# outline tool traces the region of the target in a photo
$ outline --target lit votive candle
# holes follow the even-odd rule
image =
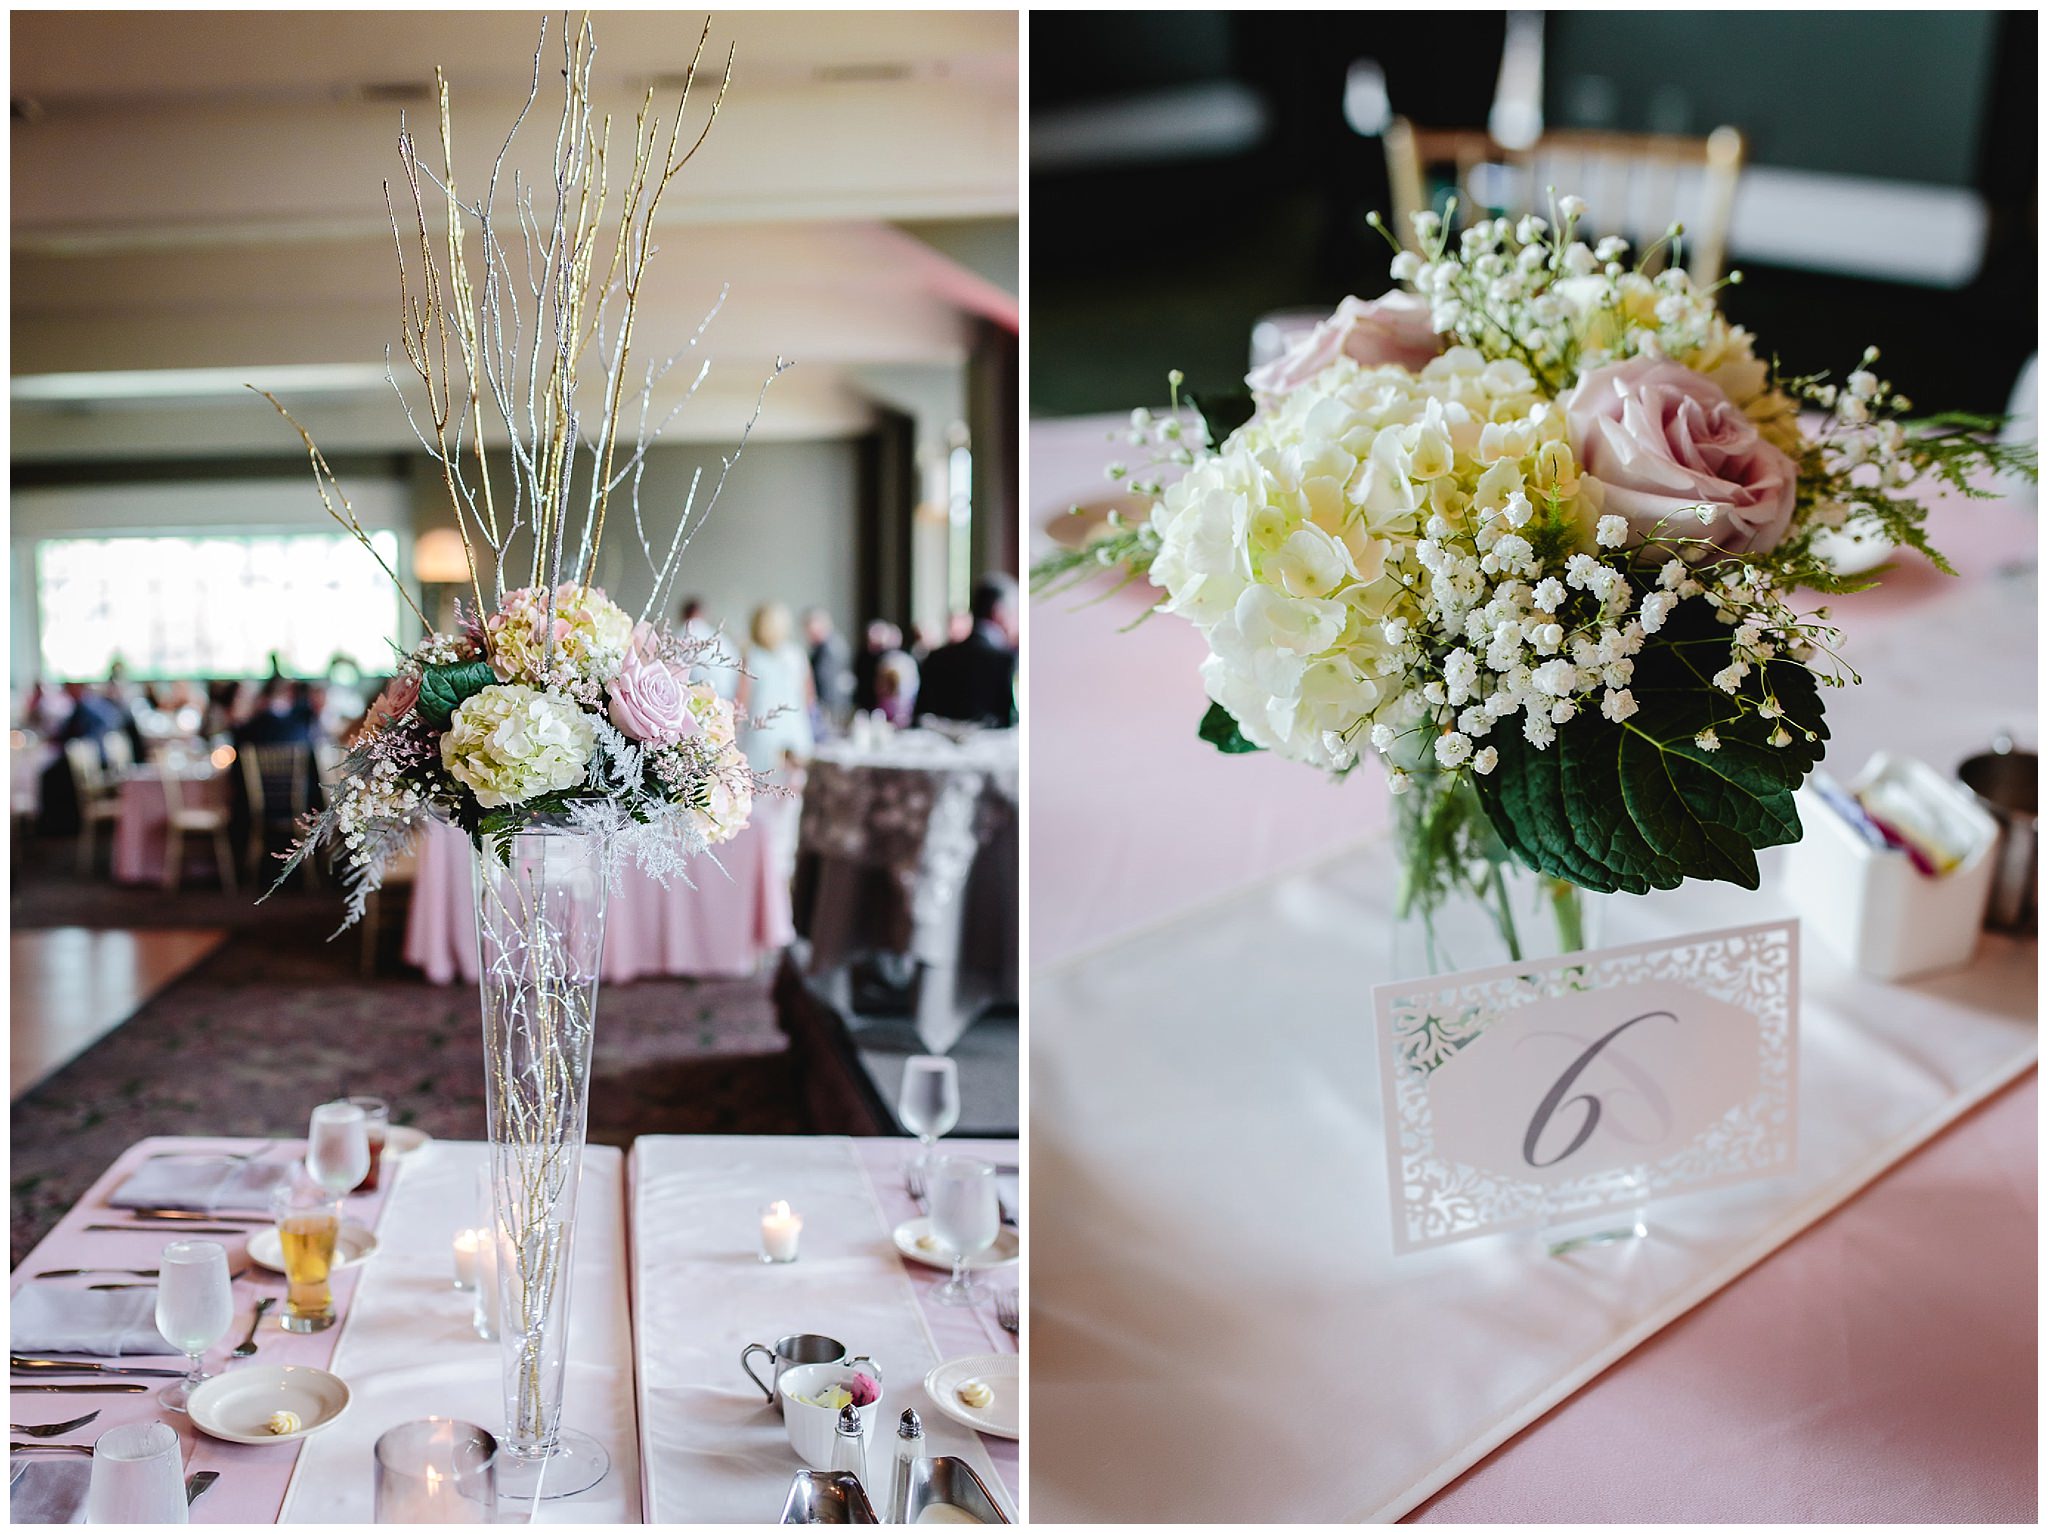
[[[478,1274],[478,1254],[484,1238],[482,1232],[472,1229],[457,1231],[453,1245],[455,1278],[454,1287],[461,1291],[470,1291],[476,1287]]]
[[[788,1202],[778,1200],[763,1209],[761,1220],[761,1260],[765,1263],[787,1263],[797,1260],[802,1217],[792,1212]]]

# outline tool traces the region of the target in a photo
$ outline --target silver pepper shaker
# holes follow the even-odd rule
[[[915,1409],[906,1408],[902,1413],[896,1435],[893,1468],[893,1476],[885,1522],[902,1524],[910,1522],[909,1503],[915,1465],[926,1453],[921,1421]]]
[[[837,1423],[830,1470],[836,1473],[850,1473],[862,1482],[863,1490],[867,1490],[867,1465],[862,1422],[857,1408],[849,1404],[841,1407]]]

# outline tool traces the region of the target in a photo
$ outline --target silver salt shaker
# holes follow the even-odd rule
[[[907,1408],[902,1412],[896,1435],[892,1482],[884,1521],[900,1524],[910,1522],[909,1505],[915,1464],[926,1452],[921,1420],[914,1409]]]

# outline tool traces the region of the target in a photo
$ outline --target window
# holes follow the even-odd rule
[[[336,655],[346,655],[372,674],[388,668],[399,633],[399,595],[376,561],[347,535],[204,536],[49,540],[37,545],[37,570],[43,675],[52,681],[102,679],[118,657],[133,680],[255,677],[268,674],[273,650],[288,674],[305,676],[323,673]],[[398,537],[386,531],[370,534],[374,547],[395,569]]]

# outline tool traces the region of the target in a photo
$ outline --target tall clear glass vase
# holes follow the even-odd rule
[[[561,1428],[576,1213],[586,1123],[596,1004],[606,916],[606,849],[600,835],[564,827],[537,827],[488,846],[476,859],[475,881],[491,1181],[496,1240],[500,1338],[506,1411],[499,1463],[500,1493],[527,1499],[573,1495],[600,1482],[609,1469],[609,1455],[593,1438]]]

